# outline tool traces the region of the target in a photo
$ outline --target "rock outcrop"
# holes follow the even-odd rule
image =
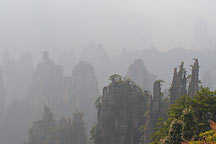
[[[152,88],[152,85],[155,80],[156,80],[156,76],[153,77],[153,74],[150,74],[145,66],[144,67],[143,61],[142,59],[138,59],[134,61],[134,63],[129,66],[126,77],[131,79],[132,80],[140,87],[144,90],[150,90],[151,92]]]
[[[153,88],[153,95],[152,102],[152,106],[151,108],[153,113],[161,112],[162,108],[161,110],[162,107],[161,106],[162,99],[161,86],[161,81],[159,80],[155,82]]]
[[[195,96],[199,89],[199,82],[200,84],[199,75],[199,63],[198,59],[194,59],[194,63],[192,67],[192,73],[190,79],[188,91],[188,95],[191,97]]]
[[[94,123],[96,123],[96,112],[95,103],[96,99],[99,95],[98,84],[97,78],[93,67],[88,63],[83,61],[80,61],[75,67],[70,78],[70,86],[69,93],[70,101],[72,108],[71,110],[73,111],[78,110],[83,112],[84,117],[84,121],[86,121],[90,130]]]
[[[170,99],[171,103],[175,103],[173,102],[179,98],[179,97],[184,95],[187,94],[187,84],[186,71],[184,67],[184,64],[183,61],[179,67],[179,71],[177,73],[177,68],[174,68],[173,80],[170,88]]]
[[[50,59],[48,52],[44,52],[42,62],[38,64],[36,69],[34,72],[33,77],[33,81],[28,100],[31,101],[28,103],[32,103],[33,108],[31,109],[40,109],[45,105],[49,106],[51,110],[56,114],[57,118],[59,118],[64,115],[67,111],[67,104],[64,100],[66,91],[65,80],[64,76],[63,75],[63,71],[61,67],[55,64],[53,60]]]
[[[81,60],[84,61],[88,62],[94,67],[96,75],[97,75],[99,85],[99,89],[102,90],[104,85],[107,83],[107,76],[108,78],[110,74],[111,75],[114,64],[113,66],[111,62],[110,62],[111,60],[105,49],[102,44],[97,44],[91,43],[87,45],[83,50],[80,57],[81,57]]]
[[[154,133],[156,128],[158,127],[157,123],[159,118],[165,119],[167,118],[167,114],[166,114],[168,107],[168,100],[163,98],[163,94],[161,92],[161,83],[164,81],[160,80],[156,80],[153,87],[153,95],[150,100],[149,102],[148,109],[148,113],[146,113],[145,117],[144,132],[142,142],[145,144],[147,144],[151,142],[151,137],[153,133]]]
[[[146,110],[147,103],[143,94],[142,90],[133,82],[129,80],[122,80],[121,75],[114,75],[109,78],[113,81],[106,87],[104,87],[102,97],[99,98],[96,103],[98,110],[98,118],[96,127],[93,131],[93,139],[95,144],[138,144],[141,138],[141,134],[139,128],[144,122],[143,116]]]

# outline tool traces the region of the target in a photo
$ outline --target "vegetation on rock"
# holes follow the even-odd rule
[[[104,87],[102,97],[97,100],[98,118],[96,127],[92,129],[92,141],[96,144],[124,144],[139,143],[141,136],[139,129],[140,126],[143,125],[144,120],[143,116],[147,108],[147,103],[146,98],[143,94],[142,90],[133,82],[127,79],[123,79],[120,75],[115,74],[110,77],[111,82],[108,87]]]

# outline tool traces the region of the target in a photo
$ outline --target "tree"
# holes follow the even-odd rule
[[[201,90],[200,90],[195,97],[184,96],[177,100],[175,104],[171,105],[171,107],[168,111],[169,116],[168,120],[167,120],[161,124],[161,128],[153,135],[153,144],[165,143],[166,144],[173,144],[171,143],[180,144],[184,139],[189,140],[193,137],[195,141],[196,140],[200,139],[200,133],[210,130],[210,125],[209,127],[208,120],[210,119],[214,121],[216,120],[216,116],[215,118],[216,113],[215,108],[216,110],[216,91],[211,91],[210,92],[208,88],[201,88]]]
[[[209,122],[210,124],[211,130],[204,132],[199,135],[200,137],[201,138],[197,141],[193,141],[195,140],[190,141],[184,140],[185,141],[181,143],[184,144],[216,144],[216,123],[210,120]]]
[[[113,82],[117,82],[122,80],[122,77],[121,76],[117,74],[114,74],[110,76],[109,79]]]

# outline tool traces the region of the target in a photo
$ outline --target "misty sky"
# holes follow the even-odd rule
[[[216,24],[215,15],[216,9],[215,11],[216,0],[0,0],[0,52],[8,50],[14,53],[20,52],[24,50],[29,50],[36,53],[39,53],[43,50],[48,50],[55,54],[57,51],[73,47],[79,49],[91,42],[102,43],[109,54],[115,54],[121,52],[124,47],[127,50],[132,50],[136,49],[147,48],[151,45],[153,45],[158,49],[163,51],[175,47],[180,47],[191,48],[191,40],[193,39],[195,22],[197,18],[203,19],[206,23],[208,36],[212,44],[214,44],[216,40],[216,30],[214,27]]]

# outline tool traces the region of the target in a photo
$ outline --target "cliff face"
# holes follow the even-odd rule
[[[155,132],[155,128],[159,127],[157,125],[158,121],[159,123],[158,119],[160,118],[165,119],[167,118],[166,110],[167,112],[168,105],[168,101],[165,99],[163,99],[163,94],[161,92],[161,85],[162,81],[160,80],[156,80],[153,86],[153,96],[150,98],[148,108],[148,112],[145,116],[144,132],[142,142],[145,144],[147,144],[151,142],[151,137],[154,132]]]
[[[188,90],[188,94],[190,97],[194,97],[199,89],[199,64],[198,59],[194,59],[194,63],[192,67],[192,72],[191,76]]]
[[[107,83],[107,78],[112,72],[114,66],[111,62],[111,60],[105,49],[102,44],[97,44],[91,43],[85,47],[82,52],[80,56],[82,61],[86,61],[88,62],[94,67],[96,75],[97,75],[98,79],[99,87],[100,85],[99,89],[102,90],[104,85]]]
[[[151,142],[151,135],[155,132],[155,128],[157,128],[158,119],[161,118],[166,119],[167,117],[168,99],[164,99],[161,90],[161,86],[162,80],[158,80],[154,82],[153,89],[153,94],[152,96],[146,91],[143,92],[134,82],[124,78],[124,79],[119,75],[114,74],[110,78],[111,82],[108,87],[104,87],[102,97],[97,99],[96,104],[98,111],[98,117],[97,124],[95,128],[92,132],[92,137],[95,144],[137,144],[142,143],[146,144]]]
[[[146,67],[144,66],[143,61],[142,59],[138,59],[134,61],[134,63],[129,66],[126,77],[127,77],[134,81],[139,86],[144,90],[151,90],[153,82],[156,80],[156,76],[153,76],[155,75],[149,73]]]
[[[131,81],[127,80],[122,80],[121,76],[117,75],[114,75],[109,78],[113,81],[108,87],[104,87],[103,94],[101,98],[97,100],[98,116],[97,124],[94,133],[94,140],[95,144],[138,144],[140,140],[141,136],[139,131],[139,127],[143,124],[144,121],[143,116],[146,110],[147,101],[146,101],[140,88]]]
[[[64,100],[66,91],[66,87],[65,80],[61,66],[56,65],[52,59],[49,56],[48,52],[44,52],[42,60],[42,62],[38,64],[36,70],[34,71],[33,78],[33,82],[30,91],[28,100],[31,101],[28,103],[33,103],[32,106],[36,106],[31,109],[36,109],[44,107],[42,106],[44,105],[48,105],[53,112],[55,113],[58,118],[64,115],[67,110],[67,105]]]
[[[77,64],[74,69],[71,77],[70,78],[70,90],[69,95],[72,108],[72,110],[76,110],[77,109],[81,111],[83,111],[84,119],[84,121],[86,121],[88,125],[88,128],[91,129],[91,128],[96,121],[96,112],[95,103],[96,99],[99,95],[98,84],[96,75],[92,66],[88,63],[82,61]]]
[[[188,76],[186,76],[186,71],[184,67],[184,65],[183,61],[179,67],[179,71],[177,73],[177,68],[174,69],[173,80],[170,89],[170,97],[171,105],[176,100],[182,96],[186,94],[187,94],[187,77],[189,78],[188,95],[191,97],[195,96],[197,92],[199,89],[199,64],[198,59],[194,59],[194,64],[190,67],[192,67],[192,74]]]
[[[162,107],[161,106],[162,97],[161,88],[161,81],[156,81],[154,84],[153,91],[152,106],[151,108],[153,113],[155,113],[160,112]]]
[[[171,85],[170,92],[170,99],[171,103],[175,103],[173,102],[178,99],[181,96],[185,95],[187,92],[186,88],[187,80],[186,75],[186,71],[184,67],[184,64],[183,61],[179,67],[179,71],[177,73],[177,68],[174,68],[173,80]]]

